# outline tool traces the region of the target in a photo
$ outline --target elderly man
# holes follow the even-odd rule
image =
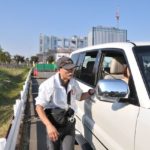
[[[74,112],[76,112],[77,108],[76,104],[76,100],[85,100],[89,98],[90,96],[94,94],[95,90],[91,89],[87,92],[83,93],[78,84],[72,77],[73,77],[74,71],[76,66],[70,58],[64,56],[57,60],[58,71],[57,73],[45,81],[40,85],[39,90],[38,97],[36,97],[36,110],[41,120],[44,124],[46,127],[48,136],[51,144],[50,145],[51,150],[61,150],[59,149],[68,150],[74,150],[75,134],[75,125]]]

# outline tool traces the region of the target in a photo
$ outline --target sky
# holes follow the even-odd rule
[[[12,55],[19,55],[27,57],[30,57],[37,54],[39,51],[39,39],[40,33],[47,35],[54,35],[54,36],[70,38],[74,35],[81,36],[81,37],[86,36],[93,26],[118,27],[118,25],[120,29],[127,29],[127,36],[128,40],[135,41],[150,41],[150,1],[148,0],[90,0],[0,0],[0,45],[4,51],[8,51]],[[117,25],[116,15],[116,11],[118,11],[120,16],[119,22]]]

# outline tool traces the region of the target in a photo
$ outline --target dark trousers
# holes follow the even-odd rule
[[[47,138],[47,142],[48,150],[74,150],[75,136],[75,122],[73,123],[68,122],[66,125],[67,126],[57,128],[57,129],[59,133],[59,139],[57,141],[53,142],[48,138],[48,135]]]

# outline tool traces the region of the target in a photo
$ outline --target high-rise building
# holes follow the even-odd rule
[[[40,54],[42,52],[46,52],[47,49],[49,49],[49,40],[48,36],[40,34]]]
[[[57,41],[58,41],[57,37],[53,36],[48,36],[40,34],[40,53],[47,52],[50,50],[55,50],[57,46]]]
[[[55,36],[49,36],[49,50],[54,50],[57,48],[56,44],[57,46],[58,38]]]
[[[92,30],[89,32],[88,37],[88,46],[99,44],[113,42],[126,42],[127,40],[127,30],[111,27],[106,27],[98,26],[96,27],[92,27]]]
[[[83,47],[87,46],[87,37],[85,37],[81,38],[77,36],[73,36],[70,38],[64,38],[64,37],[62,38],[54,36],[48,36],[40,34],[40,53],[49,52],[49,50],[53,50],[51,51],[55,50],[54,51],[60,48],[65,48],[66,50],[66,48],[74,50],[79,48],[83,48]]]
[[[86,47],[87,45],[87,37],[83,37],[83,38],[77,36],[73,36],[73,37],[69,39],[70,43],[70,48],[74,50],[80,48]]]

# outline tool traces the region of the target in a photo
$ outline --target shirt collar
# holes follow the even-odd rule
[[[60,88],[64,88],[63,87],[59,74],[60,73],[56,73],[54,78],[55,86]],[[72,79],[70,79],[70,82],[69,80],[68,85],[67,92],[71,90],[72,88],[73,83],[72,85]]]
[[[59,76],[60,84],[63,86],[67,86],[68,85],[69,81],[65,84],[61,78],[60,74],[58,74]]]

